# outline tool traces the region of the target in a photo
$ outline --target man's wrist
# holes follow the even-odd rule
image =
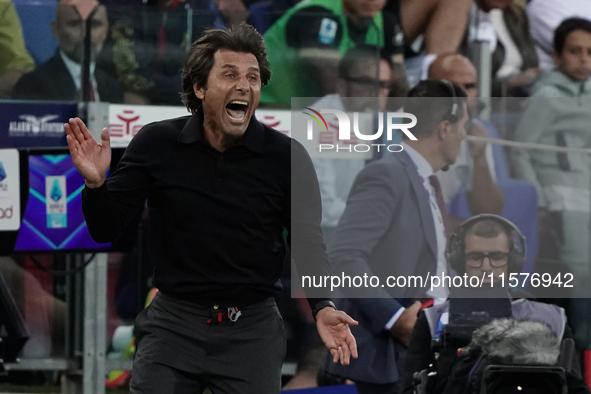
[[[318,313],[321,310],[325,308],[330,307],[334,308],[335,310],[337,309],[335,305],[332,301],[326,300],[325,301],[321,301],[316,304],[313,309],[313,316],[315,320]]]
[[[96,182],[91,182],[85,181],[85,186],[89,188],[94,189],[101,187],[106,181],[106,178]]]

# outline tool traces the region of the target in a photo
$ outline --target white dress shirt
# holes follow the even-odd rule
[[[75,62],[72,60],[60,50],[60,55],[74,82],[78,92],[81,92],[82,78],[82,68],[80,64]],[[90,80],[93,86],[94,91],[95,101],[100,101],[96,80],[94,74],[96,66],[94,62],[91,62],[90,67]]]

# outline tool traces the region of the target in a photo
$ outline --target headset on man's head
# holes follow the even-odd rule
[[[458,100],[456,94],[454,85],[449,81],[444,79],[439,80],[442,81],[448,90],[452,99],[452,105],[450,109],[450,115],[455,117],[456,120],[453,122],[457,121],[458,104]]]
[[[516,225],[510,221],[500,216],[492,214],[481,214],[472,217],[464,221],[450,237],[446,252],[448,264],[458,273],[465,273],[464,248],[464,240],[466,233],[466,229],[479,221],[487,219],[494,220],[500,223],[509,233],[509,249],[508,272],[520,274],[523,268],[526,251],[526,241],[525,237]]]

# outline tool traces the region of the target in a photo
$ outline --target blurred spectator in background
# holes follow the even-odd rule
[[[0,0],[0,58],[2,61],[0,63],[0,99],[8,98],[14,86],[21,76],[34,68],[34,61],[26,49],[21,25],[13,4],[10,0]]]
[[[338,73],[339,79],[337,85],[336,93],[327,95],[312,105],[313,109],[336,109],[344,112],[383,111],[385,107],[385,100],[388,96],[391,76],[391,62],[388,56],[380,57],[379,48],[374,46],[361,46],[349,50],[341,60],[339,64]],[[347,197],[357,174],[365,165],[365,159],[351,158],[317,158],[313,160],[319,183],[322,201],[322,222],[323,230],[333,230],[345,208]]]
[[[94,61],[97,55],[101,50],[107,34],[108,28],[107,12],[104,5],[97,5],[85,22],[78,8],[68,0],[62,0],[58,3],[55,19],[52,24],[52,31],[59,43],[59,48],[54,56],[31,72],[22,77],[15,87],[12,95],[13,99],[30,100],[67,101],[80,101],[82,97],[82,65],[84,54],[84,40],[87,21],[91,22],[91,51],[89,100],[117,103],[122,102],[122,94],[116,80],[97,68]]]
[[[587,0],[529,0],[527,6],[527,13],[529,20],[531,35],[535,45],[540,67],[546,70],[554,68],[555,64],[552,55],[554,51],[553,42],[555,29],[560,25],[563,20],[573,17],[580,17],[591,21],[591,2]]]
[[[111,27],[109,36],[104,53],[98,59],[99,64],[119,81],[124,90],[125,102],[132,104],[150,104],[177,105],[181,83],[180,68],[192,42],[208,28],[218,28],[223,29],[249,20],[250,13],[243,0],[128,0],[124,2],[112,0],[103,0],[107,5]]]
[[[493,87],[492,96],[526,96],[533,80],[540,71],[537,67],[537,59],[534,52],[533,42],[529,34],[527,18],[523,9],[513,4],[513,0],[475,0],[470,11],[469,26],[460,52],[474,61],[479,56],[478,44],[483,41],[488,43],[488,48],[492,57],[492,71]]]
[[[525,109],[515,135],[516,141],[577,148],[591,148],[591,135],[588,128],[591,123],[591,84],[589,77],[591,70],[591,21],[572,17],[562,22],[555,32],[553,57],[557,68],[539,81],[534,87],[532,95],[525,103]],[[588,285],[590,271],[591,217],[591,158],[588,154],[558,152],[554,153],[540,150],[514,149],[513,154],[515,170],[518,176],[533,183],[537,188],[540,226],[552,233],[547,236],[540,234],[540,238],[553,240],[561,260],[567,267],[566,271],[575,274],[574,292]],[[589,319],[591,307],[589,299],[569,299],[567,310],[578,348],[591,349],[591,323]],[[553,262],[549,265],[557,266],[558,262]],[[551,268],[542,271],[548,272]]]
[[[490,52],[493,53],[496,49],[498,43],[498,39],[490,12],[495,9],[503,9],[511,4],[513,0],[474,0],[469,12],[469,18],[467,31],[465,33],[464,40],[460,48],[460,52],[473,60],[478,54],[476,45],[481,42],[488,42]]]
[[[468,19],[468,12],[473,0],[388,0],[384,10],[400,16],[402,27],[408,44],[412,43],[419,35],[424,34],[424,41],[425,53],[434,55],[457,51],[462,39]]]
[[[30,270],[23,268],[25,257],[19,257],[19,263],[11,257],[0,257],[0,273],[3,277],[22,315],[30,335],[21,353],[21,357],[30,358],[47,358],[53,356],[63,356],[65,341],[65,330],[67,307],[65,302],[54,297],[51,293],[51,286],[44,286]],[[53,264],[53,257],[37,256],[44,265]]]
[[[318,374],[321,371],[328,353],[326,347],[318,335],[315,333],[310,339],[297,363],[296,373],[293,378],[281,389],[285,391],[290,390],[297,390],[318,387]]]
[[[533,82],[541,70],[538,66],[538,62],[533,41],[530,35],[528,19],[527,15],[522,7],[515,5],[512,0],[509,5],[501,9],[491,9],[490,14],[497,38],[497,45],[492,55],[492,73],[493,79],[491,97],[509,96],[516,97],[528,97]]]
[[[297,4],[275,23],[264,36],[273,73],[270,83],[262,89],[261,103],[270,104],[279,104],[288,108],[291,104],[291,97],[319,97],[336,91],[338,60],[349,50],[360,45],[373,45],[384,49],[389,56],[403,53],[404,35],[397,15],[381,12],[386,0],[371,1],[363,0],[312,0]]]
[[[484,213],[500,214],[504,205],[504,197],[496,182],[495,169],[492,146],[483,142],[470,142],[463,140],[458,158],[454,164],[450,165],[446,171],[440,171],[436,174],[440,181],[444,198],[446,203],[451,202],[462,187],[466,189],[469,205],[473,215]],[[479,113],[478,87],[478,76],[475,68],[468,58],[458,54],[447,54],[438,56],[429,69],[429,78],[444,79],[457,85],[466,93],[468,110],[474,118]],[[489,133],[486,129],[484,124],[477,119],[471,118],[468,134],[481,137],[489,137]],[[462,219],[454,217],[454,228],[459,225]]]
[[[314,0],[300,3],[291,9],[270,28],[265,37],[271,55],[270,61],[274,69],[274,77],[262,93],[262,103],[275,103],[290,106],[290,97],[318,97],[334,91],[336,80],[338,59],[351,48],[360,44],[380,45],[391,56],[394,63],[402,63],[405,41],[411,42],[421,33],[425,33],[428,53],[441,53],[456,50],[464,32],[471,0],[399,0],[388,2],[388,11],[381,12],[387,0]]]
[[[216,17],[216,22],[214,26],[217,28],[225,28],[235,26],[242,22],[247,22],[250,14],[242,0],[209,0],[210,9],[217,10],[218,14]]]

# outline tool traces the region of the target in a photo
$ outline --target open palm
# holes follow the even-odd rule
[[[342,311],[333,310],[335,309],[328,307],[320,310],[316,316],[317,322],[317,328],[319,335],[333,357],[333,362],[336,363],[340,360],[342,365],[349,365],[351,355],[354,359],[358,357],[357,347],[355,339],[351,332],[350,327],[358,325],[359,323]]]
[[[101,144],[97,143],[83,121],[79,118],[71,118],[68,123],[64,125],[67,137],[67,141],[74,165],[85,180],[86,185],[90,187],[99,187],[106,181],[106,173],[110,165],[111,155],[110,141],[107,128],[104,128],[101,133]]]

